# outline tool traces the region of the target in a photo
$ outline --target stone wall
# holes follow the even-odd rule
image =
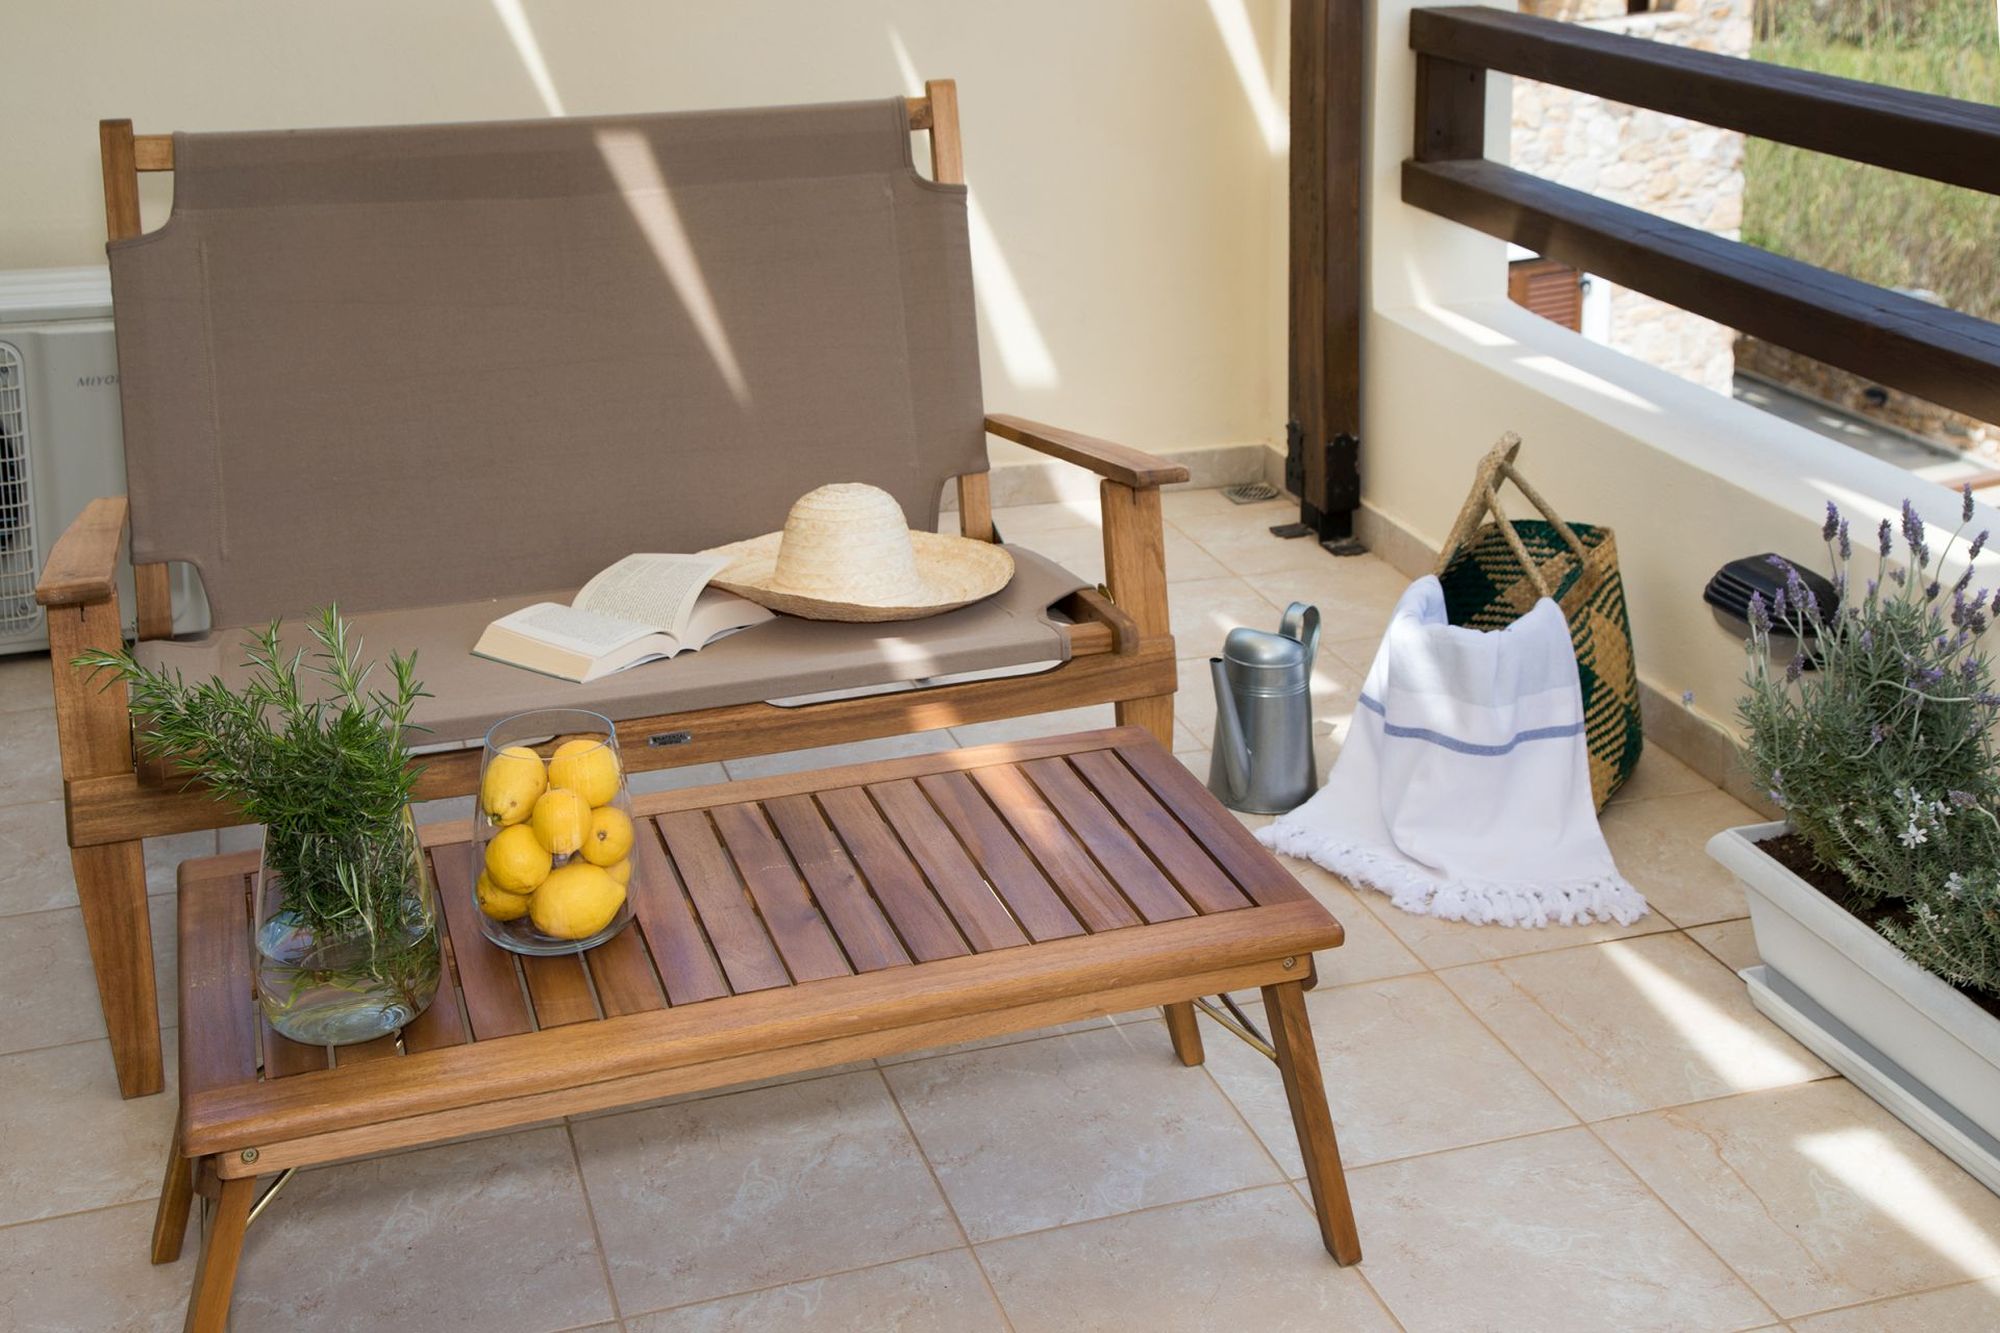
[[[2000,425],[1987,423],[1759,339],[1743,336],[1736,342],[1735,359],[1743,371],[1769,379],[1857,417],[1920,436],[1926,440],[1957,448],[1987,462],[2000,462]]]
[[[1511,152],[1514,166],[1596,195],[1731,238],[1739,235],[1743,189],[1743,136],[1548,85],[1514,81]],[[1731,391],[1734,331],[1631,290],[1610,286],[1608,342],[1616,348],[1725,394]],[[1682,8],[1627,15],[1624,0],[1522,0],[1523,11],[1691,48],[1744,56],[1750,49],[1752,0],[1685,0]]]

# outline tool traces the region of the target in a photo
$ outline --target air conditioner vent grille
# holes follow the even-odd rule
[[[39,566],[33,519],[34,502],[26,412],[23,362],[15,347],[0,342],[0,635],[9,637],[38,630],[42,612],[33,595]]]

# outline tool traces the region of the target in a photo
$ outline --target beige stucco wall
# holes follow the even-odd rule
[[[95,125],[99,117],[130,116],[142,132],[525,117],[877,97],[906,91],[911,74],[959,81],[968,171],[978,209],[974,232],[989,405],[1161,450],[1283,439],[1283,0],[1010,0],[1005,5],[963,0],[608,0],[345,0],[334,5],[233,0],[7,1],[0,9],[0,124],[0,269],[101,262],[103,233]],[[165,211],[164,182],[147,181],[150,221]]]

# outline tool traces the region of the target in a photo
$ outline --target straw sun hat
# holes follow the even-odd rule
[[[709,554],[729,556],[732,561],[711,583],[776,611],[810,619],[863,622],[895,621],[929,616],[977,601],[1006,587],[1015,566],[1011,555],[1002,547],[985,541],[911,530],[897,501],[886,491],[861,483],[838,483],[819,487],[799,499],[790,509],[783,531],[715,548]]]

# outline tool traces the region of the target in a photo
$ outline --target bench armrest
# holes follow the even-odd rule
[[[986,432],[1085,468],[1105,478],[1133,488],[1149,488],[1190,480],[1187,468],[1127,446],[1008,415],[993,415],[985,417]]]
[[[95,605],[115,599],[117,566],[127,524],[128,502],[124,495],[94,499],[58,538],[50,551],[35,591],[37,602],[46,607]]]

